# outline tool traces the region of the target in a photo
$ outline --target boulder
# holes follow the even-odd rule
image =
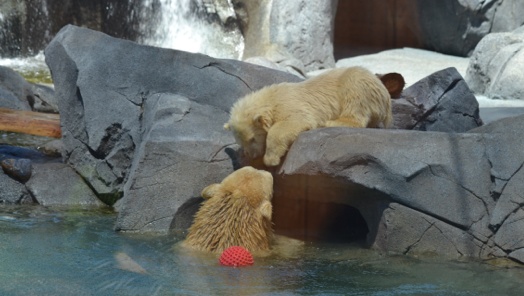
[[[477,46],[471,57],[466,76],[466,81],[470,87],[475,93],[484,95],[493,99],[503,99],[524,100],[524,78],[521,70],[524,65],[524,34],[512,32],[513,33],[492,33],[483,38]]]
[[[12,158],[3,159],[0,163],[0,165],[5,173],[12,178],[17,181],[23,183],[27,182],[31,176],[32,172],[32,160],[23,158],[16,159]]]
[[[354,206],[361,213],[369,230],[366,238],[368,245],[383,251],[406,254],[423,254],[432,253],[455,258],[463,256],[482,258],[505,257],[524,262],[522,254],[524,227],[522,223],[522,186],[524,154],[521,150],[524,127],[524,115],[506,119],[463,133],[422,132],[417,131],[334,128],[319,129],[301,133],[277,173],[274,202],[276,229],[281,224],[287,225],[284,234],[293,234],[294,229],[287,221],[288,210],[278,206],[290,198],[296,200],[295,204],[299,206],[301,200]],[[325,191],[320,192],[314,188],[319,184],[324,184]],[[295,211],[304,213],[304,209],[296,206]],[[315,215],[309,207],[307,214]],[[357,227],[346,224],[346,228]],[[305,221],[297,217],[296,221]]]
[[[294,75],[234,60],[219,60],[204,55],[140,45],[129,41],[113,38],[102,33],[74,26],[65,26],[45,49],[46,61],[52,73],[61,116],[64,161],[79,173],[102,200],[109,204],[124,196],[116,207],[119,212],[116,229],[130,231],[167,231],[177,210],[187,199],[199,196],[201,189],[210,183],[218,182],[233,170],[236,160],[229,151],[234,142],[232,135],[223,131],[222,126],[227,120],[229,107],[239,98],[266,85],[284,81],[300,81]]]
[[[19,110],[31,110],[31,106],[34,102],[32,89],[32,85],[26,81],[23,77],[8,67],[0,66],[0,107],[5,108]]]
[[[97,208],[105,206],[96,196],[83,180],[71,167],[66,164],[60,163],[35,163],[33,166],[33,173],[26,185],[29,191],[37,202],[41,205],[46,206]]]
[[[479,105],[475,97],[462,77],[455,68],[448,68],[436,72],[422,79],[403,91],[400,99],[393,100],[392,104],[392,108],[394,116],[394,127],[402,129],[410,129],[426,131],[457,132],[464,132],[482,125],[482,121],[479,115]]]
[[[0,66],[0,108],[4,108],[18,110],[30,110],[54,113],[58,112],[54,96],[54,90],[49,86],[33,84],[27,81],[19,74],[12,69],[4,66]]]
[[[524,2],[517,0],[494,0],[490,1],[476,0],[470,0],[466,1],[456,0],[435,1],[429,0],[418,0],[417,4],[419,15],[419,21],[425,47],[431,50],[447,54],[459,56],[470,56],[478,42],[485,36],[490,33],[497,32],[506,32],[514,30],[524,23],[524,16],[520,13],[513,13],[524,10]]]
[[[77,173],[68,165],[60,162],[60,158],[43,154],[35,149],[4,145],[0,145],[0,162],[2,169],[0,172],[0,203],[15,204],[38,204],[46,206],[96,208],[105,206],[97,197],[91,189]]]
[[[3,170],[0,170],[0,204],[20,204],[33,203],[32,197],[26,187],[21,183],[13,179],[3,172]]]

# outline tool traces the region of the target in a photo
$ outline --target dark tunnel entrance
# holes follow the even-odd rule
[[[276,234],[282,235],[310,242],[347,243],[364,243],[368,245],[374,241],[376,230],[382,216],[382,212],[389,199],[381,193],[359,185],[321,175],[315,176],[295,175],[297,176],[275,176],[275,181],[273,201],[273,221]]]

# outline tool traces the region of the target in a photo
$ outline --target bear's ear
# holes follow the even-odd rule
[[[201,195],[205,200],[209,199],[213,197],[221,197],[226,194],[225,193],[222,189],[221,184],[211,184],[203,189],[201,193]]]
[[[223,127],[225,130],[230,130],[230,126],[229,122],[227,123],[225,123]]]
[[[255,126],[263,128],[266,132],[267,132],[272,125],[272,122],[270,117],[264,114],[258,114],[253,117],[253,123]]]
[[[259,210],[262,216],[270,220],[271,220],[272,214],[272,206],[270,202],[266,200],[267,201],[263,201],[259,208]]]
[[[381,81],[388,91],[392,99],[394,99],[399,98],[405,85],[405,83],[404,79],[402,75],[398,73],[388,73],[383,75],[381,74],[376,74],[376,75]]]

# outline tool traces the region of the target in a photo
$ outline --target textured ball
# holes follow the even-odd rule
[[[220,264],[226,266],[239,267],[253,265],[254,261],[251,253],[246,249],[242,247],[238,246],[233,246],[224,250],[221,255],[219,259]]]

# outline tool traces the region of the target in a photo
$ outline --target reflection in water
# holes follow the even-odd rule
[[[524,268],[497,268],[476,262],[441,262],[430,258],[420,259],[403,256],[385,256],[356,244],[307,244],[298,256],[287,258],[275,255],[267,258],[255,258],[255,266],[240,268],[225,267],[218,264],[218,255],[197,253],[176,247],[178,239],[173,237],[116,233],[112,230],[116,215],[111,212],[67,211],[55,211],[41,207],[1,206],[0,211],[0,282],[0,295],[254,295],[313,295],[324,294],[347,295],[517,295],[524,277]],[[133,268],[121,268],[119,258],[132,263]],[[141,267],[147,273],[137,272],[137,266]]]

